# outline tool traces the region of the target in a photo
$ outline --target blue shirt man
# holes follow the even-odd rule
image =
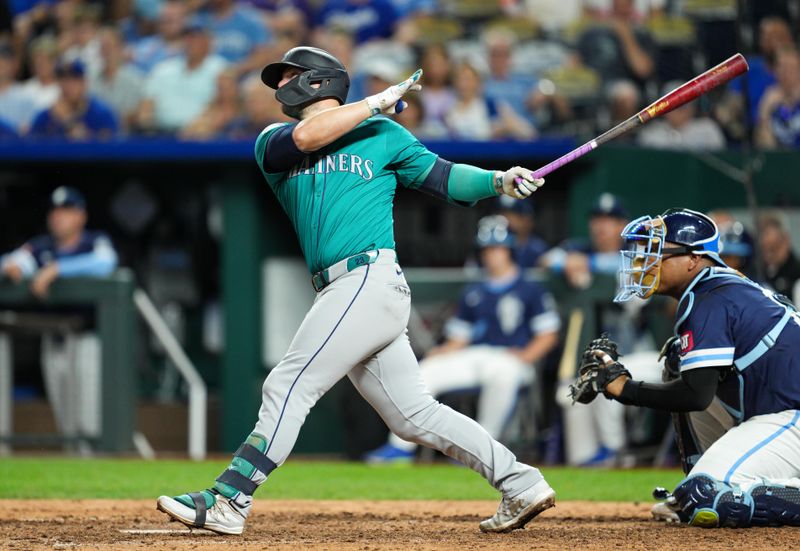
[[[112,137],[118,130],[118,123],[111,108],[99,100],[89,95],[87,91],[86,71],[84,66],[79,60],[57,66],[56,70],[62,95],[52,107],[41,112],[34,118],[30,131],[30,135],[38,137],[74,139],[75,140]]]
[[[267,27],[255,11],[244,6],[233,5],[227,0],[216,0],[212,5],[212,10],[200,17],[198,22],[209,29],[213,37],[213,52],[232,64],[237,64],[246,60],[255,50],[265,47],[272,41],[272,36]]]
[[[398,16],[394,5],[388,0],[376,0],[368,2],[361,0],[328,0],[322,8],[317,17],[317,23],[321,25],[344,28],[354,36],[357,43],[363,43],[373,39],[388,38],[392,35]]]

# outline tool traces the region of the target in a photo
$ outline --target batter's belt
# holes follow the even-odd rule
[[[321,291],[336,279],[357,268],[374,263],[379,258],[380,250],[370,250],[344,259],[312,275],[311,280],[312,285],[317,292]]]

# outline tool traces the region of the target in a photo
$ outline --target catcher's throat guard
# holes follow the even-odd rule
[[[614,300],[616,302],[623,302],[635,297],[646,299],[653,295],[657,289],[660,281],[660,269],[666,230],[663,219],[659,217],[654,218],[644,216],[634,220],[627,225],[621,234],[625,243],[626,249],[621,251],[621,262],[619,276],[619,283],[620,289]]]

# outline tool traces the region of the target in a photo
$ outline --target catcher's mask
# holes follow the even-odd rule
[[[713,221],[704,214],[687,209],[670,209],[656,217],[645,216],[635,219],[626,226],[621,235],[624,241],[625,249],[621,251],[621,265],[619,275],[620,290],[613,301],[622,303],[634,297],[649,298],[658,290],[660,279],[663,255],[693,254],[706,256],[722,266],[726,265],[719,256],[719,232]],[[678,247],[665,247],[666,242],[675,243]]]
[[[288,116],[299,119],[303,109],[314,102],[328,98],[334,98],[341,104],[345,103],[349,89],[350,81],[346,68],[337,58],[324,50],[317,48],[301,46],[289,50],[280,61],[266,66],[261,75],[262,81],[268,86],[276,90],[275,97],[282,105],[282,111]],[[305,71],[278,89],[284,70],[291,67]]]

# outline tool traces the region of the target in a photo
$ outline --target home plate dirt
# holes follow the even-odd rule
[[[145,501],[103,500],[0,500],[0,550],[69,549],[124,550],[157,549],[184,551],[200,549],[339,550],[379,551],[388,550],[451,550],[466,551],[474,549],[574,550],[687,549],[718,550],[743,549],[800,550],[800,528],[770,528],[705,530],[657,523],[649,518],[650,504],[563,502],[541,515],[524,530],[498,535],[481,534],[477,523],[494,512],[496,502],[386,501],[284,501],[257,500],[243,536],[220,536],[201,530],[190,530],[178,523],[169,523],[165,515],[156,511],[154,499]]]

